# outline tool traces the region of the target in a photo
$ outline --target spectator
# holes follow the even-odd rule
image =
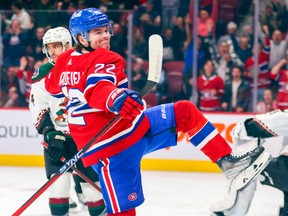
[[[42,39],[44,35],[45,31],[46,30],[42,27],[37,27],[34,35],[33,36],[31,41],[29,41],[29,46],[31,50],[31,55],[35,58],[36,62],[38,60],[43,60],[45,56],[42,51]]]
[[[117,10],[118,8],[119,1],[105,0],[101,0],[99,1],[95,1],[98,2],[98,6],[95,7],[99,8],[102,11],[106,13],[107,13],[108,16],[111,17],[110,20],[115,23],[119,23],[120,22],[119,17],[120,17],[119,14],[120,13],[110,12],[110,10]]]
[[[271,89],[265,89],[263,93],[263,97],[262,100],[257,103],[256,110],[257,113],[264,113],[272,111],[278,108],[277,105],[277,101],[273,99],[273,94]]]
[[[240,36],[239,40],[239,44],[238,42],[235,34],[233,33],[229,35],[232,41],[234,49],[236,54],[242,62],[242,63],[244,66],[248,58],[250,58],[252,55],[252,50],[250,42],[250,37],[246,35],[244,35]]]
[[[241,61],[235,53],[234,52],[232,57],[230,53],[230,48],[229,44],[225,41],[221,42],[218,51],[216,46],[215,39],[212,35],[212,27],[210,24],[209,33],[209,34],[207,38],[207,41],[209,45],[209,49],[210,55],[215,67],[215,72],[221,77],[224,82],[227,82],[230,78],[231,77],[230,73],[233,65],[241,65],[242,63]]]
[[[161,32],[161,17],[159,13],[154,9],[154,4],[153,0],[148,0],[145,5],[138,8],[140,9],[136,12],[135,17],[136,15],[136,26],[138,22],[139,24],[139,28],[140,26],[143,31],[144,38],[147,42],[149,37],[149,36],[156,33],[156,34],[160,34]],[[139,18],[139,22],[138,20]]]
[[[249,39],[249,47],[253,47],[254,45],[254,29],[253,29],[251,24],[246,24],[245,26],[244,24],[243,31],[243,35],[248,37]],[[261,41],[265,41],[265,34],[263,34],[263,33],[260,26],[258,24],[259,28],[257,28],[257,31],[259,36],[261,40]],[[238,38],[237,39],[238,41]]]
[[[35,10],[39,10],[40,12],[35,11],[34,17],[35,19],[35,26],[38,27],[44,27],[44,28],[51,25],[52,24],[58,19],[57,14],[55,17],[55,13],[56,11],[54,10],[57,8],[55,7],[54,6],[52,0],[39,0],[41,1],[36,1],[35,6]],[[44,13],[41,11],[45,10],[48,11]],[[50,12],[53,11],[54,11],[53,13]]]
[[[4,56],[4,66],[15,65],[19,66],[20,62],[20,58],[24,55],[25,55],[25,47],[27,38],[27,34],[22,32],[21,33],[20,25],[18,21],[19,20],[13,20],[10,27],[8,28],[6,33],[3,36]]]
[[[244,72],[243,68],[238,66],[234,66],[232,69],[231,73],[232,79],[225,84],[225,88],[224,95],[222,100],[221,107],[223,111],[231,111],[239,113],[249,111],[249,106],[251,94],[251,89],[248,82],[247,81],[243,79],[243,72]]]
[[[26,31],[30,29],[31,29],[31,20],[30,16],[26,10],[25,10],[21,1],[15,1],[11,6],[12,12],[13,10],[13,14],[11,18],[12,19],[6,19],[6,17],[4,17],[5,22],[7,26],[11,25],[13,20],[17,20],[18,21],[20,25],[21,31]]]
[[[180,0],[161,0],[162,16],[162,29],[164,30],[168,28],[172,28],[173,27],[173,23],[176,18],[177,17],[180,4]]]
[[[64,25],[62,24],[65,23],[67,25],[66,23],[69,23],[69,19],[73,12],[75,12],[77,8],[76,2],[71,0],[66,0],[62,1],[58,1],[56,5],[58,19],[55,19],[53,25],[54,26]]]
[[[183,81],[184,89],[185,99],[189,100],[191,96],[192,92],[193,79],[192,74],[194,60],[193,59],[193,41],[191,41],[186,48],[184,56],[185,62],[183,70]],[[197,78],[200,73],[200,70],[202,70],[207,58],[203,50],[202,49],[202,41],[200,37],[198,37],[197,40],[197,51],[198,49],[197,56],[197,69],[198,67],[197,73],[197,77],[194,79],[198,79]]]
[[[270,43],[271,48],[269,62],[269,69],[272,69],[281,59],[285,58],[285,53],[288,46],[287,47],[288,36],[286,36],[286,40],[283,40],[283,35],[281,31],[277,29],[273,32],[272,36],[272,40],[270,41],[271,45]]]
[[[255,70],[254,65],[254,59],[252,56],[248,58],[245,64],[245,70],[244,75],[247,80],[248,79],[253,90],[254,88],[253,84],[254,72],[256,71],[258,77],[258,81],[257,85],[258,85],[257,97],[259,101],[263,96],[263,93],[264,89],[269,88],[271,84],[271,81],[269,73],[270,73],[268,66],[268,64],[270,53],[270,44],[269,31],[267,26],[263,26],[263,30],[266,36],[264,44],[259,43],[258,48],[258,54],[259,52],[258,61],[258,66],[257,70]],[[252,51],[255,51],[256,47],[254,45],[254,50]]]
[[[288,25],[287,19],[288,15],[288,2],[285,0],[281,0],[283,1],[277,1],[279,2],[274,1],[274,4],[277,4],[278,11],[278,15],[277,19],[278,17],[279,30],[283,32],[287,33]]]
[[[56,6],[57,10],[61,11],[62,10],[69,10],[69,8],[71,5],[72,4],[76,1],[73,0],[61,0],[56,2]]]
[[[148,44],[145,40],[144,37],[139,28],[135,28],[133,39],[132,46],[133,44],[133,50],[132,52],[133,58],[137,58],[138,57],[144,60],[148,60]]]
[[[156,86],[155,92],[157,95],[158,100],[158,104],[172,102],[169,93],[169,85],[167,71],[166,72],[162,66],[162,70],[160,80],[158,84]]]
[[[16,75],[18,70],[18,67],[16,66],[12,66],[12,65],[8,67],[6,73],[4,73],[5,75],[2,79],[3,84],[4,82],[3,90],[6,92],[8,92],[8,98],[9,103],[6,104],[7,107],[16,106],[23,107],[27,106],[27,104],[25,100],[25,96],[21,94],[20,90],[19,83],[18,79]]]
[[[212,31],[214,36],[215,34],[215,32],[218,14],[218,2],[217,0],[213,0],[212,4],[212,8],[211,17],[208,12],[208,11],[203,9],[201,10],[200,11],[198,21],[197,19],[198,35],[199,35],[203,37],[207,37],[209,32],[210,27],[211,25],[213,29]],[[189,13],[191,22],[189,23],[193,24],[193,16],[194,6],[194,2],[193,0],[190,4],[190,11]]]
[[[116,52],[122,56],[124,58],[126,58],[127,42],[127,30],[124,26],[124,28],[118,23],[114,23],[113,26],[113,36],[111,39],[110,45],[111,47],[110,49],[115,52]]]
[[[19,83],[19,89],[22,95],[25,95],[25,99],[27,103],[27,107],[28,106],[30,94],[32,79],[34,68],[33,69],[35,61],[33,57],[29,56],[30,57],[22,56],[20,60],[20,67],[19,67],[16,75],[18,79]]]
[[[271,71],[270,75],[272,79],[277,81],[278,83],[278,90],[277,105],[279,109],[283,110],[288,108],[288,73],[287,60],[285,59],[283,59],[279,61],[279,63],[274,66]],[[283,67],[286,66],[285,68]]]
[[[0,89],[0,107],[4,107],[4,106],[6,103],[8,99],[8,95],[7,94],[4,90]]]
[[[269,32],[274,32],[274,30],[279,29],[278,21],[277,16],[277,12],[274,11],[271,3],[267,3],[265,7],[264,13],[262,14],[260,14],[260,23],[262,26],[264,25],[268,26]]]
[[[143,68],[143,60],[140,58],[136,58],[134,61],[133,67],[132,70],[132,89],[136,91],[136,92],[140,92],[140,90],[142,90],[145,84],[147,79],[147,75]]]
[[[174,25],[172,29],[172,30],[174,37],[177,36],[177,40],[175,40],[177,44],[176,46],[179,47],[180,52],[177,58],[180,60],[184,60],[184,52],[185,48],[184,45],[187,38],[185,28],[185,23],[183,17],[179,16],[174,20]]]
[[[227,32],[226,34],[221,36],[217,41],[217,46],[219,47],[222,42],[226,42],[228,43],[230,48],[229,53],[234,52],[233,42],[232,41],[230,37],[231,34],[236,34],[237,28],[237,24],[234,22],[232,21],[227,24]],[[236,40],[239,41],[239,39],[240,38],[236,37]]]
[[[19,88],[19,84],[18,79],[16,75],[18,70],[18,66],[11,65],[7,67],[6,70],[3,74],[4,75],[3,78],[2,82],[4,83],[4,87],[6,90],[7,93],[8,91],[8,89],[13,86],[15,86],[18,90]]]
[[[214,69],[214,66],[212,61],[211,60],[207,60],[204,66],[203,74],[199,76],[198,81],[198,88],[200,99],[200,105],[199,109],[203,111],[215,111],[220,110],[220,105],[224,91],[224,83],[220,76],[217,75]]]
[[[7,108],[8,107],[15,107],[19,106],[18,102],[19,96],[17,89],[15,86],[13,86],[9,88],[8,91],[8,98],[6,102],[4,103],[3,107]]]
[[[171,28],[166,28],[168,29],[165,29],[163,37],[162,35],[163,43],[163,59],[164,61],[175,60],[179,60],[181,55],[180,47],[178,46],[177,41],[173,34],[173,32]]]
[[[133,10],[134,9],[138,7],[141,3],[139,0],[131,0],[129,1],[122,1],[119,5],[119,9]]]
[[[189,12],[190,0],[180,0],[180,3],[178,11],[178,16],[182,16],[184,18],[188,13]]]

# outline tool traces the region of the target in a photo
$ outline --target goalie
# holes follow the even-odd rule
[[[270,137],[283,137],[282,147],[278,157],[273,158],[263,172],[260,174],[259,179],[262,184],[271,186],[278,189],[284,193],[284,206],[280,208],[279,216],[288,216],[288,156],[288,138],[287,140],[288,130],[287,122],[288,116],[288,110],[282,111],[278,109],[271,112],[257,115],[253,118],[249,118],[242,123],[237,124],[233,131],[233,139],[236,149],[240,149],[260,145]],[[224,200],[219,201],[210,207],[210,209],[213,213],[213,215],[225,215],[242,216],[247,214],[256,189],[257,179],[253,180],[246,188],[238,192],[228,185],[228,193]]]

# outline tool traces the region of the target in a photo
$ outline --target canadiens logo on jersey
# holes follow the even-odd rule
[[[132,193],[128,196],[128,200],[133,201],[135,201],[137,198],[137,194],[136,193]]]

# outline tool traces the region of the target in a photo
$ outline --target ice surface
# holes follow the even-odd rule
[[[222,174],[218,173],[167,172],[151,171],[143,171],[142,175],[143,181],[143,186],[146,200],[143,205],[137,208],[137,215],[142,216],[177,216],[209,216],[209,206],[220,199],[224,196],[225,178]],[[12,167],[0,166],[0,171],[1,175],[0,182],[0,216],[10,216],[40,188],[46,181],[44,168],[20,167]],[[283,196],[281,192],[271,187],[263,186],[258,182],[257,190],[249,212],[248,216],[277,216],[279,207],[283,202]],[[48,198],[49,192],[46,191],[32,204],[23,212],[22,216],[49,216]],[[86,208],[78,204],[78,208],[69,214],[80,216],[88,216],[88,212]],[[75,195],[71,189],[73,199]]]

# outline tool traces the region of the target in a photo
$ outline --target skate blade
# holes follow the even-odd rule
[[[231,187],[233,187],[237,190],[244,190],[249,184],[252,181],[264,170],[269,163],[272,158],[271,154],[266,152],[263,152],[252,164],[231,180]]]

